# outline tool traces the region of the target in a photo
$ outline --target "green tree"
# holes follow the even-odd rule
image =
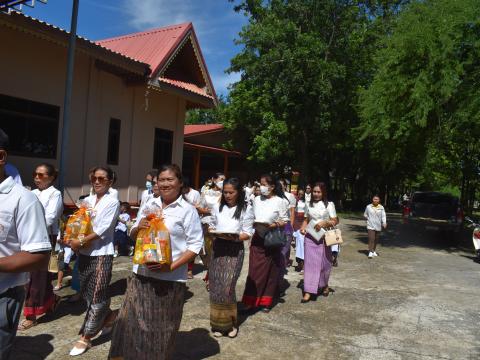
[[[477,0],[432,0],[413,2],[402,11],[391,32],[384,35],[381,41],[382,48],[376,53],[375,60],[377,68],[373,81],[360,92],[359,109],[362,120],[358,128],[359,144],[365,144],[372,158],[379,163],[385,174],[398,173],[399,168],[405,169],[397,179],[397,183],[407,178],[414,179],[418,186],[428,189],[452,186],[464,187],[471,184],[475,188],[474,177],[478,177],[479,147],[474,145],[480,134],[479,104],[480,48],[480,8]],[[471,197],[471,189],[467,191]]]

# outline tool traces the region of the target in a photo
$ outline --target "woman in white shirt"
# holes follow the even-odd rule
[[[110,298],[107,291],[111,279],[114,253],[114,231],[119,213],[120,202],[108,193],[113,180],[113,171],[107,167],[95,167],[90,174],[90,180],[95,194],[89,196],[83,200],[86,204],[90,214],[93,233],[71,240],[69,244],[72,249],[78,253],[78,268],[80,283],[80,293],[87,304],[85,319],[80,331],[81,338],[75,344],[70,353],[71,357],[82,354],[91,347],[91,339],[99,333],[102,328],[106,331],[110,331],[116,316],[110,309]]]
[[[368,257],[370,259],[378,256],[376,249],[380,233],[382,229],[386,229],[387,225],[386,217],[386,213],[384,207],[380,203],[380,197],[376,194],[372,199],[372,203],[367,206],[364,213],[364,216],[367,221],[368,241],[369,252]]]
[[[26,288],[26,296],[24,310],[25,319],[18,327],[19,330],[26,330],[37,324],[37,317],[46,313],[54,311],[61,298],[54,294],[52,284],[52,275],[46,270],[38,270],[30,273],[30,280]],[[44,163],[37,166],[33,174],[34,182],[37,188],[32,191],[38,198],[43,206],[45,214],[45,218],[48,232],[52,246],[54,246],[58,233],[59,228],[58,223],[63,211],[63,203],[60,191],[55,188],[53,184],[57,176],[57,172],[53,165]]]
[[[159,170],[158,183],[161,197],[148,200],[146,207],[159,209],[170,235],[173,262],[169,266],[156,264],[134,265],[133,274],[128,280],[127,291],[114,330],[111,343],[109,358],[130,359],[170,359],[174,349],[175,338],[179,328],[182,316],[184,303],[187,277],[187,265],[201,250],[203,243],[203,235],[200,220],[196,209],[182,196],[182,176],[180,168],[176,165],[165,165]],[[144,214],[139,214],[136,222],[131,231],[131,237],[135,239],[139,230],[149,228],[149,223]]]
[[[270,175],[262,175],[260,189],[262,195],[255,198],[253,204],[255,232],[251,242],[249,258],[249,270],[244,293],[242,301],[245,306],[245,312],[261,306],[263,312],[269,312],[273,304],[273,300],[277,293],[280,275],[282,270],[281,247],[265,247],[264,240],[266,233],[270,230],[278,227],[283,229],[289,219],[288,204],[283,193],[281,185]]]
[[[208,229],[214,236],[212,257],[209,269],[210,301],[210,324],[215,337],[219,337],[227,334],[231,338],[236,337],[238,331],[237,316],[237,303],[235,289],[242,267],[244,256],[244,242],[250,239],[253,234],[253,212],[251,207],[247,204],[242,186],[237,178],[228,178],[223,185],[223,193],[220,204],[215,205],[212,210],[212,219]]]
[[[305,216],[306,203],[305,196],[305,192],[301,188],[298,192],[298,198],[297,205],[295,209],[294,234],[295,240],[296,260],[297,264],[296,271],[302,271],[304,263],[304,235],[300,232]]]
[[[212,177],[213,181],[212,186],[201,194],[200,206],[196,207],[201,216],[201,220],[204,232],[204,246],[202,250],[201,257],[203,263],[208,270],[209,264],[211,258],[213,242],[213,237],[208,232],[208,224],[212,221],[211,211],[215,205],[219,205],[222,194],[223,184],[225,179],[225,175],[219,172]],[[204,279],[208,291],[209,288],[208,281],[208,271],[207,272]]]
[[[304,295],[301,301],[303,303],[310,301],[312,296],[316,296],[320,288],[324,296],[328,296],[330,290],[328,285],[332,264],[332,255],[331,248],[325,244],[325,237],[324,236],[317,241],[309,231],[305,231],[310,221],[314,226],[314,231],[318,232],[329,228],[336,225],[338,221],[334,204],[328,201],[327,189],[325,183],[317,183],[313,186],[312,197],[306,208],[304,222],[302,226],[302,233],[306,234],[304,245],[304,252],[305,257],[304,262]]]

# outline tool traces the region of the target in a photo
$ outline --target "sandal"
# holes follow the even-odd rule
[[[213,331],[213,336],[216,337],[221,337],[224,335],[220,332],[216,331],[214,333]]]
[[[62,285],[56,285],[53,289],[53,291],[58,291],[64,288],[64,286]]]
[[[70,356],[77,356],[82,354],[92,347],[92,345],[90,341],[88,340],[83,340],[81,339],[77,341],[74,346],[70,352]]]
[[[323,289],[322,294],[324,297],[328,297],[328,296],[330,292],[330,288],[327,286]]]
[[[18,331],[24,331],[29,329],[37,325],[38,324],[37,320],[33,320],[25,319],[18,325]]]
[[[232,330],[228,333],[228,337],[231,338],[235,338],[237,336],[238,332],[238,328],[235,328],[234,326],[233,330]]]

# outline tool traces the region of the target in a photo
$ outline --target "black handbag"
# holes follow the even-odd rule
[[[265,235],[264,240],[264,246],[268,248],[273,248],[280,247],[284,246],[287,242],[287,237],[284,230],[278,227],[268,231]]]

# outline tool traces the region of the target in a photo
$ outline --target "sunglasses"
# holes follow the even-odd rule
[[[44,173],[33,172],[32,177],[33,175],[33,178],[39,177],[40,178],[45,178],[49,176],[48,174]]]
[[[90,179],[91,183],[96,183],[97,181],[102,184],[103,184],[109,181],[109,179],[105,177],[101,176],[97,177],[95,176],[91,176]]]

